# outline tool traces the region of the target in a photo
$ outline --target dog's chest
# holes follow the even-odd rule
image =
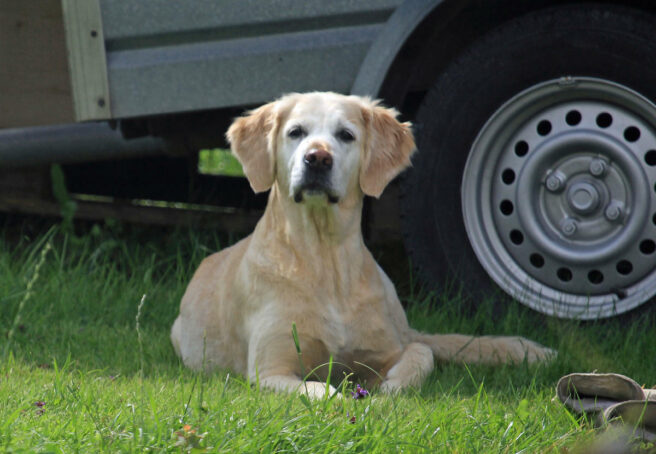
[[[341,305],[325,305],[322,316],[323,323],[320,330],[323,343],[330,354],[335,358],[350,363],[357,361],[363,362],[372,360],[379,357],[385,356],[387,352],[399,349],[401,344],[396,332],[390,321],[386,320],[385,313],[376,307],[363,307],[357,304],[347,306]],[[369,312],[373,310],[378,312],[374,315]]]
[[[379,373],[385,371],[391,363],[395,361],[402,348],[401,342],[392,327],[386,327],[373,317],[369,316],[366,311],[349,311],[346,315],[333,310],[328,317],[322,331],[323,341],[327,351],[333,359],[333,375],[335,379],[341,379],[352,373],[359,380],[363,380],[368,383],[377,382]],[[326,364],[329,358],[324,358],[323,364]]]

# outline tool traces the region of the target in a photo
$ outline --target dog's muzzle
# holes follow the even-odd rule
[[[299,203],[303,201],[304,193],[311,195],[320,194],[325,194],[330,203],[336,203],[340,200],[332,191],[330,183],[330,175],[333,165],[333,157],[327,150],[320,148],[308,151],[304,156],[304,167],[302,181],[298,189],[294,194],[294,198],[295,202]]]

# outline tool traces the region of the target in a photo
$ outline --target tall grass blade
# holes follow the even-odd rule
[[[18,306],[13,322],[7,335],[7,340],[3,352],[3,362],[7,357],[16,328],[20,325],[22,313],[26,303],[33,296],[33,287],[38,279],[41,268],[45,262],[46,256],[52,247],[50,242],[47,242],[43,248],[39,259],[35,266],[33,274],[26,286],[26,291]]]

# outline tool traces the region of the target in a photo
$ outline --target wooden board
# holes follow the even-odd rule
[[[81,121],[110,119],[111,111],[103,29],[99,0],[61,0],[68,53],[68,58],[76,121]]]
[[[199,210],[138,206],[126,203],[98,202],[82,201],[76,200],[75,219],[101,221],[108,218],[116,219],[127,223],[168,226],[176,225],[181,226],[195,226],[209,228],[214,228],[222,232],[241,234],[251,233],[262,213],[258,212],[248,213],[239,212],[235,213],[224,213]],[[36,197],[18,194],[0,194],[0,211],[4,212],[26,214],[34,214],[47,217],[61,217],[61,208],[57,202]]]
[[[60,0],[0,0],[0,128],[20,127],[74,122],[74,114],[66,47],[66,39],[64,30]]]
[[[144,201],[116,200],[109,197],[86,197],[70,193],[71,199],[75,201],[77,208],[75,214],[76,219],[101,221],[107,218],[112,218],[129,223],[157,225],[191,225],[215,228],[220,231],[242,234],[250,233],[263,213],[258,210],[247,211],[203,205],[180,204],[176,207],[171,207],[164,203],[152,202],[149,207]],[[51,217],[61,217],[61,208],[53,196],[49,166],[41,166],[0,170],[0,212],[27,214]]]

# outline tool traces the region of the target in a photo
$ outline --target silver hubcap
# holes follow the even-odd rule
[[[483,267],[502,288],[523,303],[544,313],[563,317],[588,319],[611,316],[629,310],[656,294],[656,205],[654,196],[656,175],[656,107],[643,97],[627,88],[605,80],[586,78],[565,78],[537,85],[517,95],[498,110],[483,128],[472,147],[463,178],[462,195],[465,224],[470,241]]]

